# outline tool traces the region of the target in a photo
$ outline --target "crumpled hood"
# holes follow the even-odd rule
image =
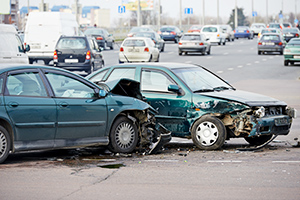
[[[217,98],[219,98],[230,101],[234,101],[251,106],[267,106],[278,105],[284,106],[288,105],[285,102],[277,100],[277,99],[263,95],[258,94],[250,92],[248,92],[240,90],[224,90],[222,91],[208,92],[202,93],[198,93],[205,96],[207,96]]]

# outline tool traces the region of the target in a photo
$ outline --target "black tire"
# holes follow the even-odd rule
[[[8,132],[4,127],[0,126],[0,163],[3,163],[5,161],[9,154],[9,152],[11,148],[11,140],[10,136]]]
[[[159,59],[160,55],[158,55],[157,60],[154,62],[159,62]]]
[[[34,60],[33,59],[29,59],[29,64],[33,64]]]
[[[135,149],[138,142],[138,132],[137,128],[133,123],[131,120],[124,116],[122,116],[117,118],[112,126],[109,137],[110,141],[109,142],[108,149],[114,153],[130,153]]]
[[[284,66],[288,66],[289,65],[289,61],[285,60],[284,62]]]
[[[178,51],[178,55],[181,56],[182,54],[182,52],[180,51]]]
[[[211,51],[211,48],[209,48],[208,52],[207,50],[207,55],[210,55]]]
[[[199,148],[205,150],[213,150],[218,149],[223,146],[224,143],[227,136],[226,128],[221,120],[215,117],[211,116],[204,116],[195,122],[191,130],[191,133],[192,139],[195,145]]]
[[[161,52],[164,52],[165,45],[164,43],[162,49],[161,47]]]
[[[234,38],[232,38],[231,41],[234,41]]]
[[[178,43],[178,39],[179,40],[176,36],[174,42],[177,43]]]
[[[218,42],[218,45],[221,45],[221,42]]]
[[[125,63],[123,61],[119,60],[119,64]]]
[[[281,50],[280,55],[283,55],[283,51],[282,52]]]
[[[258,51],[258,55],[261,55],[261,51]]]
[[[112,42],[110,48],[112,51],[114,48],[114,42]]]
[[[226,40],[221,44],[226,45]]]
[[[152,55],[151,55],[148,62],[151,62],[152,60]]]
[[[272,138],[273,135],[262,135],[258,137],[247,137],[243,138],[251,145],[255,145],[258,146],[263,144],[265,143]]]

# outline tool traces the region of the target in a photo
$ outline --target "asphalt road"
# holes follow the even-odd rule
[[[290,134],[286,136],[281,136],[265,147],[257,151],[238,151],[239,148],[247,147],[247,143],[242,139],[230,139],[221,150],[213,151],[202,151],[194,147],[190,140],[175,139],[158,155],[140,155],[135,153],[131,155],[112,155],[103,149],[41,151],[11,155],[4,164],[0,164],[0,199],[46,199],[120,199],[124,200],[131,199],[217,199],[243,199],[247,200],[260,199],[281,199],[298,200],[300,196],[300,149],[298,144],[300,136],[300,113],[294,122]],[[283,67],[283,56],[274,54],[262,55],[257,55],[256,40],[240,39],[233,42],[227,42],[225,46],[212,46],[211,55],[190,54],[181,56],[177,56],[177,45],[173,43],[167,43],[165,50],[160,57],[160,61],[167,62],[195,63],[206,67],[225,79],[236,88],[271,96],[286,102],[300,112],[300,65]],[[117,50],[107,50],[103,52],[106,65],[118,64]],[[110,164],[111,169],[101,168]]]

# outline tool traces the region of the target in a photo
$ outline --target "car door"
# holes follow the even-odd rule
[[[168,129],[172,131],[172,134],[179,136],[184,135],[189,132],[189,125],[187,122],[187,110],[191,107],[190,98],[187,93],[178,94],[175,92],[169,91],[168,88],[171,84],[180,87],[178,83],[171,78],[167,73],[161,70],[146,68],[141,69],[141,91],[143,96],[146,97],[146,101],[154,108],[159,112],[156,116],[156,119],[164,125]]]
[[[16,150],[26,150],[33,149],[52,148],[54,145],[54,140],[56,129],[56,116],[57,114],[55,101],[48,95],[41,73],[36,69],[31,69],[29,70],[22,70],[12,71],[7,74],[4,97],[4,102],[5,108],[15,129],[14,132],[14,146]]]
[[[54,99],[56,103],[58,112],[57,115],[57,126],[58,126],[55,138],[55,147],[66,146],[74,146],[95,143],[99,143],[108,144],[108,138],[106,134],[107,116],[107,110],[105,98],[98,98],[97,93],[97,88],[93,85],[90,84],[82,78],[64,73],[59,73],[55,71],[47,70],[45,74],[52,88]]]

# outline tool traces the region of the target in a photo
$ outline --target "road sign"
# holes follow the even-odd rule
[[[283,14],[279,14],[279,19],[282,19],[283,18]]]
[[[299,19],[295,19],[294,22],[296,24],[298,24],[299,21],[297,20]]]
[[[125,6],[118,6],[118,13],[125,13],[126,9],[125,10]]]
[[[184,13],[187,14],[193,14],[193,8],[185,8]]]
[[[253,17],[256,17],[257,16],[257,12],[255,11],[253,11],[252,14]]]

